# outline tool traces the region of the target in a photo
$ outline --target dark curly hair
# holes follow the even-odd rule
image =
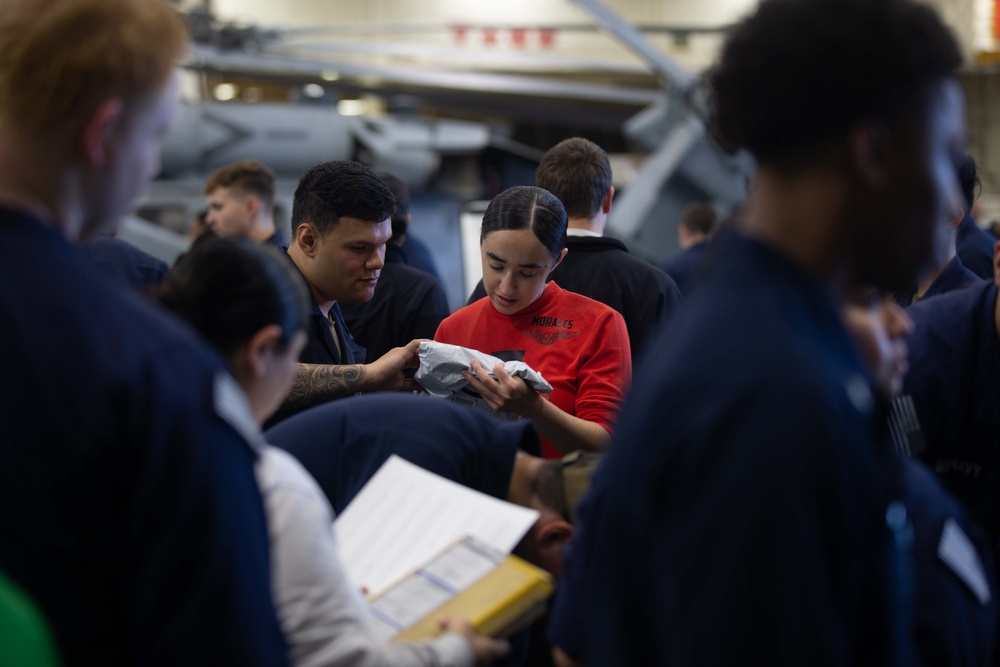
[[[367,222],[378,223],[390,218],[397,206],[389,188],[372,170],[359,163],[350,161],[330,161],[312,167],[302,176],[294,194],[291,221],[292,239],[300,224],[311,221],[320,235],[326,234],[338,224],[340,218],[347,217]]]
[[[755,13],[738,25],[726,41],[718,64],[710,71],[707,81],[711,96],[710,126],[718,142],[730,150],[747,149],[762,164],[794,166],[863,118],[889,119],[919,103],[931,85],[952,74],[962,61],[960,46],[932,9],[908,0],[763,0]]]

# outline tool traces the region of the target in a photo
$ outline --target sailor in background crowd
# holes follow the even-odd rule
[[[217,235],[225,237],[246,237],[256,242],[278,245],[279,238],[274,221],[275,175],[268,166],[257,160],[247,160],[219,167],[209,175],[204,186],[207,210],[206,223]]]
[[[703,202],[695,202],[688,205],[683,209],[678,226],[678,240],[681,252],[663,265],[663,270],[673,279],[684,296],[688,296],[704,270],[705,255],[710,240],[714,235],[718,226],[718,215],[710,204]]]

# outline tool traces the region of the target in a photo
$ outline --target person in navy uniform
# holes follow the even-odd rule
[[[683,209],[678,226],[678,240],[681,252],[663,264],[662,268],[676,283],[682,295],[687,297],[697,283],[702,272],[709,243],[718,226],[718,215],[712,206],[705,202],[693,202]]]
[[[712,129],[728,148],[744,148],[758,160],[755,180],[738,229],[717,240],[717,260],[677,317],[653,343],[660,355],[647,359],[623,408],[614,440],[579,510],[580,519],[554,606],[551,635],[560,663],[651,665],[805,664],[812,665],[909,665],[915,662],[911,612],[912,531],[898,498],[895,459],[879,435],[886,413],[839,315],[845,292],[862,283],[898,290],[944,253],[938,232],[960,200],[955,165],[965,151],[961,92],[953,76],[962,59],[958,44],[931,8],[902,0],[766,0],[730,34],[709,80]]]
[[[101,235],[79,245],[79,249],[86,259],[101,272],[120,284],[135,290],[149,289],[159,284],[169,272],[169,268],[165,262],[130,243],[110,235]]]
[[[904,382],[903,395],[894,402],[892,420],[894,440],[903,453],[919,456],[940,478],[948,490],[966,505],[974,518],[984,527],[995,550],[1000,543],[1000,495],[996,492],[1000,469],[996,461],[996,445],[1000,427],[1000,415],[996,408],[1000,399],[1000,335],[998,290],[999,272],[994,280],[919,302],[909,310],[914,322],[914,332],[910,339],[911,369]],[[1000,246],[998,241],[993,265],[1000,267]]]
[[[409,210],[410,194],[405,184],[399,179],[387,173],[378,173],[378,177],[389,187],[396,203],[391,219],[392,236],[385,247],[384,264],[372,299],[366,302],[339,304],[345,321],[354,338],[365,347],[368,356],[377,359],[396,347],[403,347],[413,340],[432,338],[440,322],[450,314],[446,294],[436,277],[411,265],[402,246],[406,239],[410,216]]]
[[[61,664],[138,665],[283,665],[288,658],[270,593],[268,538],[261,498],[254,477],[255,453],[239,433],[246,420],[226,409],[222,363],[183,326],[88,264],[72,243],[111,231],[159,167],[159,145],[178,103],[179,78],[173,67],[189,42],[181,18],[162,0],[9,0],[0,5],[0,283],[0,346],[5,356],[0,382],[0,506],[0,569],[33,599],[50,625]]]
[[[393,349],[370,363],[366,363],[366,350],[353,339],[338,304],[364,302],[372,299],[384,263],[385,247],[391,236],[391,218],[395,205],[391,190],[369,169],[357,162],[333,161],[313,166],[301,178],[294,194],[292,216],[292,241],[286,252],[306,281],[313,300],[307,340],[292,389],[283,406],[269,421],[268,427],[307,407],[360,392],[417,388],[404,374],[404,370],[419,366],[417,340]]]
[[[992,549],[983,531],[927,467],[916,458],[899,457],[899,495],[912,522],[914,585],[912,596],[914,613],[913,631],[920,662],[925,665],[989,665],[995,653],[997,622],[996,582],[993,570]],[[913,330],[913,321],[893,297],[867,289],[854,291],[842,309],[845,324],[869,370],[873,386],[883,397],[891,399],[900,395],[908,368],[908,340]]]

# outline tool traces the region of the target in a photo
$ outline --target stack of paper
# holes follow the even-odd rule
[[[439,633],[437,620],[450,615],[467,619],[481,633],[501,636],[539,615],[554,586],[549,574],[509,554],[537,518],[539,513],[491,497],[432,474],[394,455],[382,466],[335,522],[344,566],[353,581],[368,592],[377,631],[384,636],[405,639],[427,638]]]
[[[505,554],[510,553],[538,517],[538,512],[497,499],[438,476],[394,455],[373,476],[335,522],[343,563],[350,578],[373,596],[422,565],[468,535]]]

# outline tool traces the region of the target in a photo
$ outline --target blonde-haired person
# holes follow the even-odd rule
[[[223,367],[184,327],[108,281],[87,264],[71,243],[111,230],[159,168],[159,142],[170,124],[179,95],[175,65],[188,42],[183,20],[163,0],[4,0],[0,5],[0,344],[5,358],[0,383],[0,504],[0,569],[32,597],[49,622],[62,663],[282,665],[288,657],[270,596],[266,524],[253,469],[254,455],[219,396]]]

